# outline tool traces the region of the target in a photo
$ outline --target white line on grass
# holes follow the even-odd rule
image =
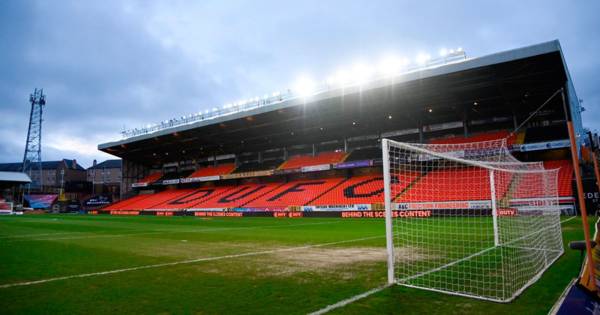
[[[118,234],[100,234],[86,235],[70,236],[51,238],[32,238],[12,239],[0,240],[0,241],[5,243],[10,242],[37,241],[69,240],[79,239],[102,238],[114,238],[131,236],[165,234],[188,233],[201,233],[219,231],[242,230],[252,229],[271,228],[291,227],[315,225],[332,224],[340,223],[342,221],[328,221],[324,222],[307,223],[279,225],[255,226],[234,227],[226,228],[209,228],[190,230],[151,230],[150,232],[146,232]]]
[[[236,258],[291,251],[319,247],[355,242],[379,238],[383,238],[385,235],[378,235],[376,236],[372,236],[347,240],[332,242],[308,245],[261,251],[227,255],[221,256],[206,257],[188,260],[177,261],[173,262],[139,266],[127,268],[99,272],[64,276],[31,281],[4,284],[0,285],[0,289],[22,286],[27,286],[63,280],[92,277],[96,276],[107,275],[139,270],[187,264],[191,264],[201,262],[214,261],[218,260]]]
[[[387,285],[381,286],[352,297],[327,306],[326,307],[308,314],[310,315],[321,315],[329,312],[335,309],[340,308],[364,298],[381,291],[391,286],[392,285]]]
[[[573,216],[569,218],[564,220],[560,221],[560,223],[565,223],[574,219],[578,217],[577,216]]]
[[[0,239],[7,239],[26,238],[31,237],[46,236],[63,235],[68,234],[72,234],[87,233],[89,232],[60,232],[56,233],[44,233],[28,234],[8,235],[4,235],[0,236]]]

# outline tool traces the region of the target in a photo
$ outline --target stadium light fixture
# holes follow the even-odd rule
[[[446,48],[442,48],[439,53],[440,57],[446,57],[448,54],[448,50]]]
[[[432,113],[433,111],[432,107],[431,109],[430,107],[428,110],[429,113]]]
[[[372,67],[368,66],[367,64],[361,63],[356,63],[352,69],[352,74],[351,72],[352,79],[352,83],[356,84],[361,85],[369,81],[369,80],[373,74],[373,70]]]
[[[301,77],[297,79],[296,83],[294,85],[293,91],[299,95],[303,97],[307,97],[315,93],[316,89],[316,84],[310,77],[306,76],[301,76]]]
[[[395,56],[388,56],[383,58],[380,62],[378,67],[378,71],[385,76],[389,76],[394,75],[398,73],[407,65],[406,60]]]
[[[388,115],[388,119],[392,119],[392,115]]]
[[[329,86],[335,85],[336,81],[336,80],[335,76],[329,76],[326,80],[326,84]]]
[[[351,81],[351,76],[349,72],[344,70],[340,70],[336,72],[337,73],[333,76],[332,81],[333,83],[339,85],[344,86],[350,83]]]
[[[428,54],[424,53],[419,53],[416,58],[416,61],[418,65],[422,66],[426,64],[431,58],[432,57]]]

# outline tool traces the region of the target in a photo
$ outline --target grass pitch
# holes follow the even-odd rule
[[[2,314],[74,313],[97,314],[116,313],[120,314],[255,313],[309,313],[382,285],[386,278],[384,221],[380,219],[332,219],[310,218],[283,219],[267,218],[196,218],[192,217],[40,215],[16,217],[0,217],[0,309]],[[544,275],[540,280],[512,303],[499,304],[396,286],[387,289],[333,312],[343,314],[415,313],[442,314],[546,314],[569,282],[579,271],[579,253],[566,249],[565,254]],[[583,238],[580,219],[574,219],[562,224],[565,243]]]

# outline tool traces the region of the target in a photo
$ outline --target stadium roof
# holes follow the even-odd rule
[[[109,159],[111,160],[106,160],[102,162],[88,168],[88,170],[94,169],[113,168],[121,168],[122,166],[122,160],[118,159]]]
[[[76,160],[62,159],[64,160],[52,161],[42,161],[42,169],[56,169],[64,162],[68,168],[73,169],[75,165],[76,170],[86,170],[78,164]],[[0,171],[4,171],[19,172],[22,170],[22,163],[18,162],[19,163],[0,163]]]
[[[462,121],[464,109],[468,109],[470,119],[488,118],[501,113],[512,112],[524,119],[558,89],[565,86],[570,79],[558,40],[415,71],[389,78],[375,80],[360,86],[333,89],[305,98],[297,98],[270,105],[209,120],[189,124],[99,145],[99,150],[140,163],[150,164],[223,154],[263,150],[299,144],[313,143],[368,134],[379,134],[390,131],[416,127],[423,124],[437,124],[452,121]]]
[[[30,183],[32,181],[31,180],[27,174],[20,172],[12,172],[0,171],[0,187],[8,187],[20,184]]]

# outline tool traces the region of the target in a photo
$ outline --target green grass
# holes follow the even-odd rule
[[[29,285],[0,288],[0,314],[74,313],[99,314],[113,313],[140,314],[288,313],[297,314],[311,312],[384,284],[386,278],[384,223],[381,219],[301,219],[247,218],[138,217],[58,215],[0,217],[0,285],[157,264],[272,250],[267,253],[173,265],[79,278],[73,278]],[[544,275],[539,281],[513,302],[508,304],[493,303],[395,286],[333,312],[353,314],[397,313],[460,314],[546,314],[571,279],[577,276],[579,265],[579,253],[567,251]],[[583,238],[578,218],[563,224],[564,242]],[[351,240],[357,241],[285,251],[281,249]]]

